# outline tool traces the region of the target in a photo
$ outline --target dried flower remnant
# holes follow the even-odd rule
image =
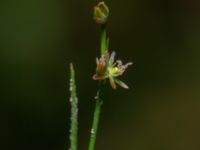
[[[110,82],[112,88],[115,89],[116,89],[117,86],[115,85],[117,84],[126,89],[130,88],[123,82],[116,78],[119,76],[123,75],[123,74],[128,67],[128,66],[132,65],[132,62],[127,63],[123,65],[122,61],[120,60],[114,61],[115,56],[115,52],[112,52],[110,56],[109,55],[107,52],[106,54],[101,56],[101,58],[97,58],[96,61],[97,64],[96,73],[93,77],[94,80],[104,80],[108,78]]]
[[[96,69],[96,73],[93,77],[94,80],[101,80],[105,79],[105,75],[107,74],[107,69],[108,65],[109,55],[108,53],[104,54],[99,58],[96,58],[96,62],[97,66]]]

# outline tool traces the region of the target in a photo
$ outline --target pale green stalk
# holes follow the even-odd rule
[[[106,52],[107,54],[108,48],[108,42],[109,42],[106,35],[106,24],[102,24],[104,25],[101,25],[100,33],[101,31],[100,35],[101,34],[100,42],[101,46],[100,44],[101,48],[100,46],[101,51],[101,55],[105,54]]]
[[[74,69],[73,64],[70,64],[70,90],[71,94],[70,98],[71,108],[71,119],[70,136],[70,146],[69,150],[77,150],[78,134],[78,101],[76,91],[75,77],[75,73]]]

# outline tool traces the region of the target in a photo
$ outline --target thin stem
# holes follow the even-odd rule
[[[101,109],[103,102],[102,98],[103,96],[103,91],[105,86],[105,82],[104,80],[99,82],[99,88],[97,94],[97,96],[95,98],[96,102],[94,114],[92,126],[89,145],[89,150],[94,150],[96,141],[97,133],[98,128],[99,124]],[[104,25],[101,25],[101,39],[100,43],[101,55],[105,55],[103,54],[107,53],[108,49],[108,41],[106,33],[106,24],[102,24]]]
[[[102,99],[103,93],[105,82],[106,81],[100,81],[99,85],[99,89],[97,93],[97,96],[95,97],[96,103],[94,114],[93,122],[91,132],[89,147],[89,150],[94,150],[96,141],[97,133],[98,128],[99,124],[101,109],[103,103]]]
[[[103,102],[102,98],[103,96],[103,92],[105,85],[105,80],[101,80],[99,83],[99,88],[97,94],[97,96],[95,98],[96,102],[94,114],[92,126],[89,145],[89,150],[94,150],[95,148],[96,139],[97,135],[97,132],[99,124],[101,109]],[[100,37],[101,35],[100,42],[100,48],[101,56],[102,56],[108,52],[109,42],[108,38],[107,37],[106,28],[106,24],[102,24],[100,30]]]
[[[101,55],[105,54],[108,50],[108,41],[106,33],[106,24],[102,24],[104,25],[101,25],[100,33],[101,31],[100,35],[101,33],[101,38],[100,41],[101,39],[100,43],[101,43],[100,47],[101,51]]]
[[[77,150],[78,134],[78,101],[76,92],[75,77],[75,73],[74,68],[72,64],[70,64],[70,89],[71,95],[70,99],[71,107],[71,119],[70,136],[70,149],[68,150]]]

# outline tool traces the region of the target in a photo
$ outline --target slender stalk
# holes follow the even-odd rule
[[[100,47],[101,57],[102,57],[108,52],[109,42],[108,37],[107,39],[106,27],[106,23],[109,12],[109,10],[105,3],[102,1],[95,7],[94,12],[94,17],[97,23],[101,25],[100,30]],[[99,83],[99,88],[97,94],[95,98],[96,102],[94,113],[92,126],[90,138],[89,146],[88,150],[93,150],[95,149],[95,145],[96,141],[97,133],[98,130],[100,117],[102,104],[103,104],[103,93],[105,85],[106,80],[101,80]]]
[[[72,64],[70,64],[70,89],[71,95],[70,99],[71,107],[71,119],[70,136],[70,146],[69,150],[77,150],[78,134],[78,101],[76,92],[75,77],[75,73],[74,68]]]
[[[89,145],[89,150],[94,150],[96,141],[97,133],[98,128],[99,124],[101,109],[103,102],[103,91],[105,86],[105,82],[104,80],[99,82],[99,88],[97,94],[95,98],[96,102],[95,109],[94,113],[92,126]],[[100,43],[101,55],[105,55],[103,54],[107,53],[108,49],[108,41],[106,33],[106,24],[102,24],[104,25],[101,25],[101,38]]]
[[[101,31],[100,35],[101,33],[101,40],[100,38],[101,42],[100,40],[101,46],[100,44],[101,48],[100,46],[101,51],[101,55],[105,54],[108,50],[108,40],[106,34],[106,24],[102,24],[104,25],[101,25],[100,33]]]
[[[103,103],[102,96],[103,98],[103,93],[105,82],[106,81],[100,81],[99,85],[99,89],[95,98],[96,102],[96,104],[94,114],[92,127],[91,132],[89,147],[89,150],[94,150],[96,141],[97,133],[98,128],[99,124],[101,109]]]

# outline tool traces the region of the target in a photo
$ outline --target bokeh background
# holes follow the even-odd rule
[[[97,141],[96,150],[200,150],[200,144],[200,46],[200,4],[198,0],[112,0],[107,1],[111,11],[108,26],[108,31],[110,38],[110,51],[117,51],[117,58],[127,61],[133,61],[134,65],[127,70],[122,78],[130,87],[130,91],[119,88],[114,92],[109,86],[106,93]],[[0,142],[0,149],[5,150],[11,149],[30,150],[61,150],[68,149],[69,141],[68,135],[69,131],[69,63],[73,62],[75,66],[79,101],[79,150],[87,150],[89,134],[94,107],[94,98],[98,84],[91,78],[95,71],[95,57],[99,56],[99,28],[92,19],[92,10],[97,1],[91,0],[0,0],[0,108]]]

